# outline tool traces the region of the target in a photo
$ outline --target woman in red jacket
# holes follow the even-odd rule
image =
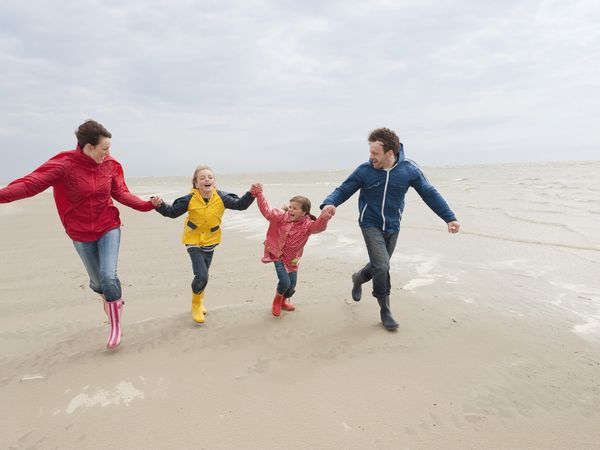
[[[6,203],[33,196],[52,186],[58,214],[67,234],[72,240],[90,278],[90,288],[103,297],[104,309],[110,320],[110,331],[107,343],[108,348],[118,347],[121,339],[120,321],[123,305],[120,282],[117,276],[117,264],[120,239],[120,224],[119,211],[114,205],[112,199],[140,211],[149,211],[155,209],[151,201],[145,201],[130,193],[125,182],[121,165],[109,155],[112,134],[99,123],[93,120],[88,120],[78,127],[76,134],[78,144],[76,149],[59,153],[28,175],[14,181],[0,191],[0,203]]]

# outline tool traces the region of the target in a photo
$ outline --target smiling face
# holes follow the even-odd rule
[[[215,185],[215,181],[213,173],[210,169],[203,169],[197,172],[194,184],[194,186],[199,190],[203,197],[208,197],[210,196]]]
[[[383,143],[380,141],[370,142],[370,154],[369,158],[374,168],[379,169],[386,169],[392,167],[395,161],[394,152],[392,151],[385,152]]]
[[[292,200],[289,204],[288,210],[289,220],[293,222],[306,215],[307,214],[306,212],[302,210],[302,206],[301,203]]]
[[[92,159],[98,164],[102,163],[106,156],[108,156],[111,144],[111,138],[105,137],[101,137],[97,145],[86,144],[84,147],[83,152]]]

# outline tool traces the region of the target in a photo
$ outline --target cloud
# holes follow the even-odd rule
[[[201,161],[221,171],[299,169],[350,167],[366,157],[365,135],[376,126],[389,126],[399,132],[411,157],[424,164],[513,161],[523,159],[563,159],[566,146],[570,149],[569,159],[595,158],[599,138],[591,131],[600,94],[597,77],[600,62],[599,5],[592,1],[514,1],[486,3],[470,1],[330,1],[326,2],[258,1],[70,1],[4,2],[0,7],[1,114],[0,147],[3,157],[18,149],[20,157],[1,166],[0,180],[8,181],[27,172],[59,150],[74,146],[73,130],[89,116],[103,122],[114,133],[113,150],[130,175],[184,174]]]

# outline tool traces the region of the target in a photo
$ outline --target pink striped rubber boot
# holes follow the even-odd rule
[[[111,349],[117,347],[120,343],[122,334],[120,321],[122,316],[123,300],[117,300],[110,302],[106,302],[107,309],[110,322],[110,332],[107,343],[107,348]]]
[[[104,311],[107,316],[109,315],[108,310],[107,302],[103,294],[100,294],[102,300],[103,306]]]

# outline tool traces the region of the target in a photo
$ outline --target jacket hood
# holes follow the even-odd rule
[[[395,164],[401,163],[401,162],[405,161],[405,157],[403,145],[404,144],[400,143],[398,156],[397,156]]]
[[[404,144],[400,143],[399,152],[397,159],[397,163],[402,162],[405,160],[404,150],[403,145]]]

